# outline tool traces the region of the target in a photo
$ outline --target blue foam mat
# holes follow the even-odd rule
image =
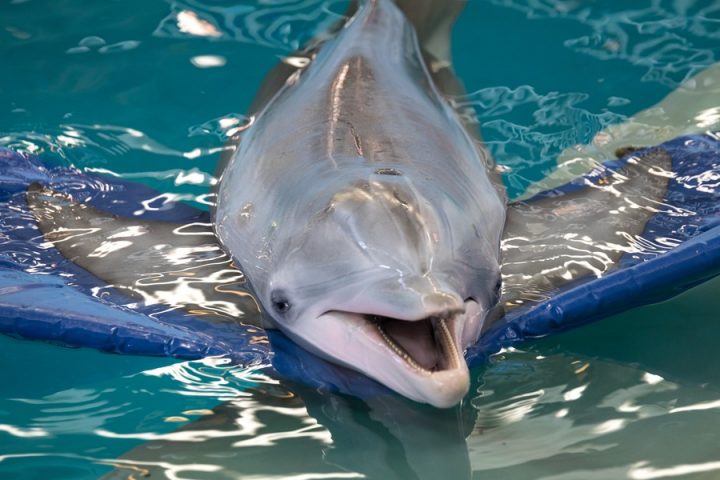
[[[540,337],[579,326],[639,306],[657,302],[670,298],[720,273],[720,135],[710,132],[703,135],[691,135],[677,138],[660,145],[671,156],[673,177],[669,181],[664,203],[675,208],[657,214],[648,221],[642,236],[646,238],[670,237],[679,242],[679,246],[664,252],[650,251],[624,255],[615,269],[600,278],[586,278],[548,294],[549,298],[541,302],[512,310],[473,347],[466,353],[470,363],[479,363],[501,348],[515,345],[526,339]],[[622,159],[605,162],[602,167],[559,188],[540,193],[528,201],[575,191],[583,187],[588,180],[594,181],[623,166],[631,155],[643,155],[644,149]],[[695,213],[689,217],[686,212]]]
[[[48,168],[43,160],[0,149],[0,333],[122,353],[171,356],[188,359],[224,354],[243,364],[270,363],[284,376],[315,385],[323,385],[343,391],[383,389],[360,375],[345,374],[345,370],[307,354],[278,332],[271,332],[272,351],[266,343],[257,341],[257,331],[249,327],[213,323],[181,312],[135,304],[122,294],[105,289],[100,296],[96,291],[104,283],[67,260],[44,242],[24,199],[28,184],[37,181],[58,191],[70,193],[75,199],[119,215],[176,222],[208,220],[207,213],[169,199],[142,185],[62,167]],[[666,202],[696,213],[692,217],[659,213],[647,223],[646,234],[654,238],[671,235],[682,244],[664,253],[629,254],[622,258],[618,268],[600,278],[584,279],[551,293],[547,300],[513,310],[484,335],[467,353],[468,362],[476,365],[501,348],[593,321],[641,305],[662,300],[720,273],[720,137],[711,133],[678,138],[662,145],[671,156],[675,177],[670,180]],[[577,190],[588,180],[622,166],[624,161],[613,160],[587,176],[558,189],[540,194],[537,198]]]

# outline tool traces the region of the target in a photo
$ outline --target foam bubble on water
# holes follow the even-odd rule
[[[126,40],[113,44],[104,46],[99,48],[98,52],[102,54],[116,53],[134,49],[138,47],[141,42],[133,40]]]
[[[620,97],[612,96],[608,98],[608,106],[619,106],[626,105],[630,103],[630,100],[626,98]]]
[[[129,40],[118,42],[107,46],[105,39],[97,36],[89,36],[83,38],[76,47],[72,47],[66,50],[66,53],[71,54],[87,53],[95,50],[102,54],[113,53],[130,50],[136,48],[140,45],[140,41]]]
[[[84,38],[79,42],[79,46],[84,47],[90,48],[99,47],[105,45],[106,41],[102,38],[97,36],[89,36]]]
[[[66,52],[67,54],[71,54],[86,53],[91,51],[92,50],[88,47],[84,46],[77,46],[79,47],[75,47],[69,48]]]
[[[227,64],[227,60],[225,57],[218,55],[201,55],[192,57],[190,61],[195,67],[200,68],[212,68],[221,67]]]

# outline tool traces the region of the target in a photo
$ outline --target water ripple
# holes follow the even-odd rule
[[[619,60],[646,68],[643,80],[655,82],[674,88],[719,59],[717,49],[697,47],[699,39],[710,40],[717,39],[720,34],[717,25],[718,6],[701,0],[679,2],[668,0],[654,0],[639,8],[633,8],[623,2],[594,2],[590,4],[573,0],[491,0],[493,4],[524,12],[528,18],[560,18],[572,20],[584,26],[589,32],[585,35],[565,40],[565,46],[572,50],[604,60]]]
[[[159,24],[154,33],[157,37],[177,37],[200,36],[213,39],[229,40],[260,45],[289,51],[297,49],[308,41],[324,34],[334,24],[343,18],[340,9],[345,8],[346,2],[339,0],[312,0],[269,2],[259,2],[251,4],[239,4],[230,1],[208,2],[193,0],[170,0],[170,14]]]
[[[548,173],[556,166],[555,159],[558,152],[572,145],[590,142],[596,132],[612,124],[622,121],[626,116],[607,109],[595,114],[579,105],[590,97],[582,92],[558,92],[538,93],[532,85],[523,85],[516,88],[501,86],[483,88],[456,99],[454,103],[467,121],[481,124],[486,143],[494,155],[507,171],[505,178],[512,193],[522,191],[535,180],[539,164],[546,164]],[[526,172],[535,172],[530,179],[525,177]]]
[[[716,422],[719,405],[716,392],[686,385],[681,386],[658,375],[631,366],[562,354],[539,355],[531,350],[525,351],[510,349],[495,356],[480,378],[482,382],[473,401],[477,414],[475,428],[468,440],[475,474],[486,474],[499,478],[538,478],[537,472],[545,472],[543,478],[579,478],[582,471],[591,478],[655,478],[716,470],[714,462],[693,464],[686,461],[690,458],[711,458],[712,445],[668,448],[673,439],[707,421]],[[665,451],[665,459],[653,456],[653,462],[636,462],[643,445],[648,445],[649,452]],[[594,468],[587,472],[588,454],[592,455]],[[516,454],[523,451],[521,460]]]

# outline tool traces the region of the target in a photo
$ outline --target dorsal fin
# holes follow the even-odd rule
[[[464,8],[467,0],[395,0],[396,5],[402,10],[415,29],[421,48],[436,61],[449,67],[452,63],[451,44],[451,35],[453,26],[457,18]]]
[[[179,224],[119,217],[96,209],[89,205],[76,202],[69,196],[32,183],[27,192],[27,202],[45,238],[67,258],[110,285],[150,304],[165,304],[172,308],[182,308],[195,315],[216,317],[223,320],[259,325],[260,321],[259,307],[248,290],[243,274],[233,266],[231,260],[219,244],[210,224],[199,223]]]

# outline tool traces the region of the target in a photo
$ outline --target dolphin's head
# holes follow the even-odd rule
[[[346,186],[314,208],[301,209],[295,213],[305,218],[298,223],[305,226],[291,233],[274,235],[272,241],[272,266],[267,269],[266,281],[253,285],[261,302],[272,318],[274,324],[294,340],[316,354],[359,371],[412,399],[439,407],[453,406],[467,393],[470,375],[462,352],[478,339],[486,313],[495,304],[499,275],[496,252],[484,252],[472,222],[447,217],[460,214],[448,203],[441,211],[401,179],[372,177]]]

